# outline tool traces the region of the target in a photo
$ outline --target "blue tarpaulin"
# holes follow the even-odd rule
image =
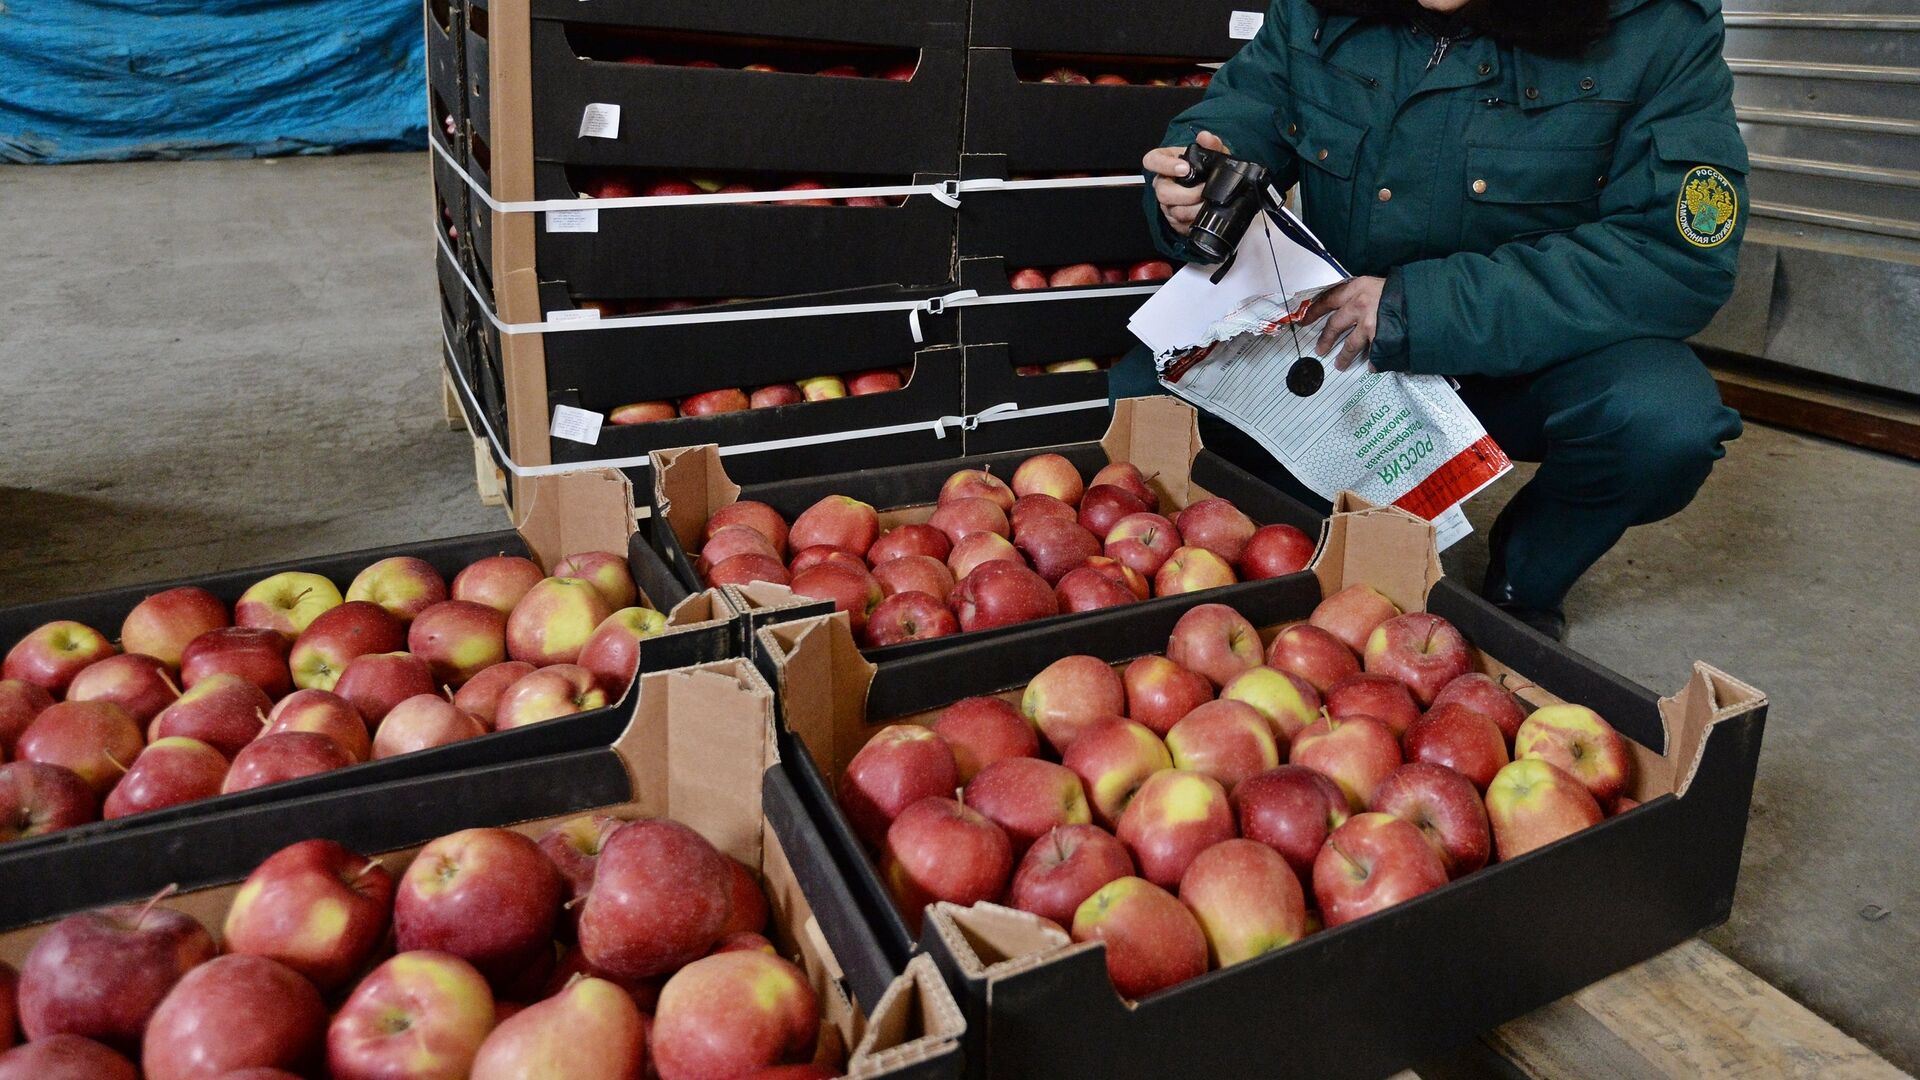
[[[426,107],[421,5],[412,0],[0,0],[0,161],[30,163],[322,153],[348,149],[420,149],[425,147]]]

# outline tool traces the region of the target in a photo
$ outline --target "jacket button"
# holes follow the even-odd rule
[[[1383,203],[1388,202],[1392,199],[1392,193],[1390,189],[1384,187],[1378,190],[1377,196],[1378,200]]]
[[[1538,88],[1530,86],[1525,88],[1524,95],[1528,100],[1537,100],[1540,95]]]
[[[1472,182],[1471,187],[1472,191],[1476,194],[1484,194],[1488,188],[1487,182],[1483,179],[1477,179]]]
[[[1604,174],[1596,179],[1596,187],[1604,187],[1606,184],[1608,179]]]
[[[1492,65],[1487,62],[1483,62],[1478,65],[1477,71],[1480,76],[1486,76],[1492,73]]]
[[[1297,124],[1290,123],[1287,127],[1287,135],[1297,135],[1298,129]]]
[[[1329,150],[1323,148],[1318,151],[1316,156],[1318,160],[1325,161],[1329,156]]]
[[[1581,79],[1580,88],[1584,91],[1590,91],[1594,89],[1595,85],[1595,81],[1590,77]]]

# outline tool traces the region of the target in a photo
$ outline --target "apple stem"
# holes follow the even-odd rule
[[[586,898],[585,894],[577,897],[571,898],[562,905],[563,910],[570,911],[577,905],[581,904]]]
[[[170,883],[148,900],[138,913],[133,922],[133,928],[137,930],[153,908],[163,900],[171,896],[178,891],[178,883]]]
[[[450,685],[443,684],[442,689],[442,693],[450,703],[454,703],[455,695]]]
[[[109,751],[102,750],[102,755],[115,767],[124,775],[128,770],[128,766],[122,763]]]
[[[164,684],[172,691],[176,698],[181,695],[181,690],[169,672],[163,667],[158,673]]]
[[[269,724],[270,720],[266,711],[256,707],[255,711],[257,719],[263,728]]]
[[[347,883],[350,887],[356,885],[369,874],[382,865],[378,858],[369,858],[365,865],[359,869]]]
[[[1355,873],[1362,878],[1368,877],[1367,871],[1355,860],[1341,849],[1334,842],[1328,841],[1327,846],[1333,849],[1342,859],[1346,861]]]
[[[296,606],[313,590],[310,586],[302,589],[293,596],[293,603],[288,605],[289,608]]]

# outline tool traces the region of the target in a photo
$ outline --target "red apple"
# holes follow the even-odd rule
[[[1290,626],[1280,632],[1268,648],[1266,662],[1268,666],[1300,676],[1317,692],[1323,694],[1334,684],[1346,678],[1360,673],[1359,662],[1351,651],[1333,635],[1320,627],[1302,623]]]
[[[870,647],[878,648],[907,642],[948,636],[959,632],[959,622],[941,598],[923,592],[910,591],[892,594],[874,608],[865,628],[864,643]]]
[[[863,567],[856,570],[850,567],[823,563],[798,573],[789,587],[796,596],[833,601],[837,610],[848,614],[853,632],[857,637],[861,635],[871,614],[884,598],[880,585]]]
[[[589,672],[609,704],[622,698],[637,673],[642,641],[666,631],[667,617],[650,608],[635,606],[616,610],[598,627],[581,650],[578,666]]]
[[[161,711],[178,698],[179,692],[168,673],[168,666],[155,657],[134,653],[124,653],[103,659],[81,670],[70,683],[65,696],[68,701],[106,701],[120,706],[137,725],[143,728]]]
[[[1445,885],[1448,879],[1442,860],[1418,828],[1388,813],[1360,813],[1332,832],[1314,864],[1313,891],[1323,920],[1329,929],[1384,909]]]
[[[1025,568],[1027,564],[1013,544],[1004,537],[991,532],[980,531],[971,533],[960,538],[949,555],[947,565],[956,581],[966,577],[982,564],[995,561],[1003,561]]]
[[[337,681],[331,692],[347,701],[375,730],[391,709],[402,701],[418,695],[436,693],[437,686],[426,660],[403,651],[383,653],[369,653],[353,658]]]
[[[222,935],[227,953],[265,956],[283,963],[326,993],[342,987],[359,974],[386,935],[394,890],[393,877],[378,860],[364,857],[333,841],[313,838],[283,848],[256,867],[237,891],[225,920]]]
[[[699,959],[675,974],[662,989],[650,1034],[653,1065],[662,1080],[703,1080],[714,1077],[736,1077],[768,1065],[803,1063],[813,1055],[820,1028],[820,1007],[804,972],[782,958],[755,951],[734,951]]]
[[[1301,882],[1283,857],[1267,846],[1249,839],[1228,839],[1208,849],[1195,858],[1180,882],[1179,899],[1191,910],[1206,936],[1212,961],[1216,967],[1228,967],[1281,948],[1300,939],[1307,933],[1307,913]]]
[[[1472,649],[1457,629],[1444,619],[1430,614],[1417,612],[1404,614],[1385,621],[1372,631],[1363,654],[1366,672],[1388,675],[1406,684],[1417,702],[1425,708],[1446,684],[1471,670],[1473,659]]]
[[[290,658],[293,684],[302,689],[332,690],[347,666],[354,658],[364,654],[399,651],[405,648],[405,627],[380,605],[365,601],[353,601],[340,604],[317,615],[293,643]]]
[[[914,724],[896,724],[881,729],[868,739],[843,770],[838,784],[838,801],[857,834],[870,845],[880,846],[892,821],[908,806],[928,796],[951,796],[961,780],[954,750],[934,731]]]
[[[253,1067],[294,1068],[312,1057],[323,1041],[327,1022],[326,1007],[313,985],[286,966],[262,956],[229,955],[215,958],[185,974],[151,1017],[142,1044],[141,1061],[147,1080],[199,1080]]]
[[[1063,757],[1063,764],[1080,778],[1092,808],[1094,821],[1107,829],[1116,827],[1127,805],[1150,776],[1176,765],[1167,746],[1154,731],[1135,721],[1114,717],[1099,721],[1083,731]]]
[[[1204,677],[1165,657],[1147,656],[1133,661],[1124,672],[1123,681],[1126,694],[1126,716],[1144,725],[1156,734],[1164,736],[1181,718],[1214,698],[1213,685]]]
[[[1293,743],[1288,763],[1309,767],[1329,777],[1339,786],[1353,812],[1359,812],[1366,807],[1379,784],[1401,766],[1402,760],[1398,742],[1384,723],[1365,715],[1346,718],[1325,717],[1303,729]]]
[[[1094,568],[1083,565],[1061,577],[1055,588],[1061,612],[1074,613],[1124,605],[1138,602],[1139,598],[1127,588]]]
[[[952,541],[943,531],[929,524],[905,524],[890,530],[876,541],[867,554],[868,561],[876,568],[891,560],[910,555],[927,556],[944,562],[952,547]]]
[[[1036,268],[1021,268],[1009,275],[1009,286],[1012,291],[1024,291],[1047,288],[1047,275]]]
[[[1181,545],[1181,536],[1172,522],[1157,514],[1143,512],[1129,515],[1114,523],[1105,540],[1103,553],[1150,579]]]
[[[728,858],[731,899],[728,916],[723,928],[724,934],[762,931],[766,928],[770,915],[767,898],[754,871],[736,859]]]
[[[1304,886],[1310,884],[1314,861],[1329,834],[1351,816],[1346,798],[1337,785],[1321,773],[1300,765],[1283,765],[1245,780],[1234,789],[1231,798],[1241,836],[1270,846],[1286,860]]]
[[[1396,737],[1401,736],[1420,717],[1420,710],[1408,689],[1396,679],[1378,674],[1365,673],[1347,677],[1333,684],[1323,694],[1322,703],[1328,715],[1340,719],[1356,716],[1367,716],[1383,722]]]
[[[451,585],[450,596],[452,600],[479,603],[492,608],[504,615],[508,614],[526,593],[546,576],[537,563],[526,557],[503,555],[485,557],[469,565],[456,575]]]
[[[606,422],[614,426],[629,426],[674,419],[679,415],[676,407],[671,401],[654,400],[628,403],[616,406],[607,413]]]
[[[746,411],[751,407],[750,399],[742,389],[737,387],[728,387],[695,394],[682,399],[679,405],[679,415],[687,417],[698,417]]]
[[[0,1054],[0,1080],[138,1080],[138,1074],[127,1058],[98,1042],[77,1035],[52,1035],[20,1046]]]
[[[756,409],[778,407],[802,403],[805,399],[798,386],[791,383],[782,383],[757,388],[749,394],[749,408]]]
[[[604,814],[580,815],[555,826],[540,838],[537,845],[557,870],[568,887],[569,903],[563,917],[569,925],[578,920],[579,904],[591,888],[599,855],[612,834],[627,823],[624,819]]]
[[[344,594],[347,601],[365,600],[378,604],[403,623],[409,622],[426,609],[449,598],[447,584],[439,572],[430,564],[419,558],[400,556],[380,560],[363,569],[353,580]]]
[[[508,616],[506,634],[508,653],[513,659],[526,661],[539,666],[576,663],[581,650],[594,631],[614,610],[599,587],[584,578],[549,577],[536,584],[522,599]]]
[[[32,683],[56,697],[63,695],[72,679],[86,666],[115,654],[114,645],[97,631],[79,622],[60,620],[42,625],[23,637],[9,650],[0,666],[0,677]]]
[[[1605,805],[1624,793],[1632,774],[1632,760],[1625,741],[1598,713],[1581,705],[1559,704],[1538,708],[1519,726],[1514,743],[1514,759],[1537,758],[1556,766],[1582,783],[1598,803]]]
[[[102,818],[109,820],[210,797],[220,793],[229,762],[220,752],[207,744],[191,738],[175,737],[157,740],[142,750],[127,772],[108,794],[102,807]]]
[[[1004,830],[1011,845],[1013,859],[1020,859],[1034,842],[1056,826],[1090,823],[1091,813],[1079,776],[1064,766],[1031,757],[1008,757],[984,766],[965,787],[961,801]]]
[[[1016,908],[1033,913],[1065,927],[1071,925],[1076,910],[1091,895],[1110,882],[1134,874],[1133,861],[1123,845],[1107,831],[1089,823],[1055,828],[1031,846],[1015,871],[1007,901]]]
[[[1038,756],[1038,738],[1031,724],[1012,703],[997,697],[971,697],[948,705],[930,727],[946,743],[953,754],[959,783],[970,781],[986,765],[1006,758]],[[947,794],[929,790],[926,794]]]
[[[725,584],[745,584],[758,581],[787,585],[792,580],[789,571],[776,560],[761,555],[745,554],[728,559],[713,567],[706,579],[710,586],[719,586]]]
[[[1321,701],[1311,686],[1298,676],[1261,665],[1242,672],[1221,689],[1222,700],[1244,703],[1254,708],[1268,725],[1276,740],[1282,757],[1299,732],[1319,716]]]
[[[497,732],[606,707],[612,699],[600,686],[592,673],[580,665],[560,664],[540,669],[521,678],[503,693],[496,704],[493,726]]]
[[[1042,519],[1033,522],[1017,539],[1016,546],[1027,557],[1035,571],[1051,584],[1057,584],[1067,573],[1084,565],[1087,560],[1101,553],[1101,543],[1089,531],[1076,523],[1050,519]]]
[[[1494,722],[1510,746],[1527,714],[1517,699],[1498,679],[1478,672],[1469,672],[1447,684],[1434,698],[1432,708],[1456,703]]]
[[[716,530],[701,549],[695,565],[695,571],[705,577],[713,567],[736,555],[753,554],[777,561],[780,554],[763,534],[748,525],[733,525]]]
[[[839,548],[863,558],[877,538],[879,529],[877,512],[870,505],[845,496],[828,496],[815,503],[795,519],[789,533],[789,546],[796,550],[821,544]]]
[[[1381,592],[1365,584],[1354,584],[1320,601],[1309,617],[1310,624],[1327,630],[1356,654],[1363,652],[1374,629],[1383,622],[1400,614],[1399,608]]]
[[[1181,547],[1174,551],[1153,578],[1155,596],[1170,596],[1233,585],[1235,579],[1230,563],[1207,549],[1194,547]]]
[[[235,603],[233,625],[274,630],[290,641],[295,640],[320,615],[341,604],[344,598],[335,584],[325,576],[299,571],[287,571],[270,576],[250,586]]]
[[[355,763],[350,754],[331,738],[317,733],[300,731],[285,731],[261,737],[241,749],[234,758],[222,783],[222,793],[232,793],[345,767]]]
[[[1059,600],[1043,578],[1030,570],[1012,563],[996,560],[981,564],[959,582],[950,599],[963,631],[991,629],[1052,616],[1059,613]]]
[[[934,596],[944,604],[951,595],[956,582],[954,574],[941,559],[928,555],[917,554],[901,556],[878,564],[871,573],[880,585],[883,595],[890,597],[900,592],[919,592]]]
[[[1109,533],[1118,522],[1130,515],[1149,512],[1149,505],[1132,492],[1117,485],[1097,483],[1088,489],[1079,506],[1078,521],[1104,543]]]
[[[1105,661],[1090,655],[1072,655],[1052,662],[1029,682],[1022,695],[1021,712],[1057,752],[1064,754],[1077,736],[1098,721],[1122,715],[1126,704],[1125,687],[1119,674]]]
[[[1494,776],[1510,761],[1506,744],[1495,722],[1457,703],[1436,706],[1410,725],[1402,737],[1403,754],[1409,762],[1426,762],[1455,771],[1470,782],[1479,791],[1484,792]]]
[[[54,699],[45,689],[23,680],[0,680],[0,762],[13,754],[18,737],[38,714],[54,703]]]
[[[1600,822],[1605,814],[1582,781],[1541,758],[1519,758],[1501,770],[1487,790],[1485,804],[1499,861],[1507,861]]]
[[[1029,457],[1017,467],[1011,479],[1010,487],[1017,497],[1038,494],[1048,495],[1066,504],[1077,504],[1084,493],[1084,486],[1078,470],[1068,459],[1058,454],[1048,453]]]
[[[1413,762],[1403,766],[1381,783],[1369,805],[1372,811],[1389,814],[1417,827],[1441,858],[1450,880],[1486,866],[1491,853],[1492,841],[1487,814],[1478,792],[1463,776],[1448,768],[1424,762]]]
[[[523,968],[534,953],[550,949],[553,927],[564,889],[559,874],[532,839],[506,828],[468,829],[435,839],[423,848],[409,866],[397,890],[393,913],[394,939],[398,950],[432,949],[460,956],[494,982]]]
[[[1016,500],[1016,495],[1006,483],[986,469],[963,469],[950,474],[940,488],[937,501],[942,505],[962,498],[983,498],[992,503],[1004,514],[1010,512]]]
[[[837,563],[849,569],[866,572],[869,568],[861,557],[842,549],[828,545],[813,545],[800,550],[796,553],[788,566],[788,571],[795,576],[805,571],[826,563]]]
[[[1146,260],[1134,264],[1127,270],[1126,277],[1128,281],[1155,281],[1170,278],[1174,272],[1172,264],[1164,260]]]
[[[558,578],[578,578],[590,582],[601,594],[611,609],[617,610],[635,605],[639,601],[638,591],[626,556],[604,551],[584,551],[565,556],[551,567],[551,576]]]
[[[1186,612],[1176,623],[1168,641],[1167,657],[1174,662],[1205,677],[1216,687],[1223,686],[1241,672],[1261,665],[1262,643],[1259,633],[1248,620],[1233,609],[1223,604],[1201,604]]]
[[[182,975],[213,958],[217,950],[211,934],[192,916],[151,903],[112,907],[63,918],[38,938],[22,964],[18,990],[19,1020],[28,1041],[62,1033],[83,1036],[129,1052],[139,1047],[142,1032]]]
[[[566,1077],[570,1080],[633,1080],[641,1076],[646,1059],[647,1021],[621,986],[604,979],[587,977],[576,980],[554,996],[510,1014],[479,1045],[470,1075],[473,1080],[521,1080],[536,1076]]]
[[[367,761],[372,750],[367,727],[357,711],[343,699],[327,691],[302,689],[277,702],[267,716],[267,723],[261,735],[275,734],[284,731],[302,731],[318,733],[332,739],[356,762]]]
[[[462,686],[452,699],[452,703],[461,710],[470,714],[487,730],[493,729],[499,698],[519,679],[537,670],[533,665],[522,661],[508,661],[486,669]]]
[[[1175,85],[1182,87],[1204,88],[1210,85],[1212,78],[1212,72],[1203,71],[1187,73],[1181,76]]]
[[[670,972],[709,951],[727,926],[732,889],[728,859],[695,831],[670,820],[646,819],[633,822],[613,833],[600,852],[592,889],[581,909],[578,941],[586,962],[621,979],[646,978]]]
[[[58,702],[40,713],[21,734],[14,749],[21,760],[61,766],[74,772],[93,789],[96,795],[103,797],[118,781],[145,744],[139,730],[119,706],[103,701],[75,702]]]
[[[734,524],[743,524],[758,531],[774,546],[776,553],[783,556],[788,549],[789,530],[786,520],[767,503],[749,500],[739,500],[716,509],[705,526],[704,537],[709,540],[718,530]]]
[[[863,396],[900,390],[904,384],[901,376],[895,371],[881,369],[854,373],[847,381],[850,396]]]
[[[1186,546],[1208,549],[1230,566],[1237,563],[1256,530],[1254,523],[1228,500],[1221,498],[1207,498],[1194,503],[1183,509],[1175,520],[1175,524]]]
[[[1174,767],[1210,776],[1229,792],[1241,781],[1280,764],[1280,753],[1267,719],[1247,703],[1223,698],[1200,706],[1174,725],[1165,737]]]
[[[1007,886],[1013,863],[1011,840],[1003,829],[980,813],[948,797],[926,797],[908,806],[896,817],[886,833],[884,877],[911,930],[917,934],[925,906],[938,900],[964,905],[999,899]]]
[[[1129,876],[1112,881],[1091,895],[1077,910],[1071,924],[1071,936],[1076,942],[1099,941],[1105,945],[1107,970],[1116,991],[1124,998],[1136,999],[1205,974],[1208,962],[1208,943],[1193,913],[1164,889],[1142,878]]]
[[[1285,576],[1302,571],[1309,566],[1316,551],[1316,543],[1301,530],[1291,525],[1273,524],[1260,527],[1247,539],[1235,564],[1241,578],[1245,580],[1259,580]]]
[[[1051,70],[1038,81],[1046,83],[1084,85],[1089,84],[1089,79],[1083,74],[1071,68],[1062,67]]]
[[[1099,267],[1086,263],[1078,263],[1056,269],[1048,276],[1048,288],[1078,287],[1101,284],[1102,280]]]
[[[98,820],[98,799],[90,787],[76,774],[64,767],[27,761],[0,764],[0,844],[43,835]]]
[[[1115,834],[1128,849],[1144,877],[1165,888],[1175,888],[1192,859],[1207,848],[1234,835],[1233,817],[1227,795],[1219,783],[1202,773],[1170,768],[1148,778],[1125,808]]]
[[[1027,526],[1040,519],[1059,519],[1067,521],[1077,521],[1077,512],[1074,506],[1050,495],[1039,493],[1031,493],[1018,497],[1008,515],[1012,535],[1017,537]]]
[[[1129,462],[1112,462],[1098,471],[1089,483],[1089,491],[1093,486],[1108,485],[1119,487],[1143,503],[1146,511],[1158,512],[1159,497],[1138,467]]]
[[[496,1019],[494,998],[484,978],[469,963],[451,954],[422,950],[401,953],[387,960],[359,982],[331,1022],[326,1039],[328,1074],[335,1080],[389,1080],[396,1077],[465,1077]]]
[[[494,608],[474,601],[450,600],[429,607],[415,617],[408,630],[408,651],[428,665],[434,682],[457,688],[483,669],[506,660],[506,615]]]
[[[993,499],[969,496],[955,496],[939,504],[932,513],[927,524],[945,534],[952,543],[957,544],[968,535],[985,532],[1008,538],[1010,534],[1010,526],[1004,509]]]
[[[207,632],[186,645],[181,664],[181,686],[187,690],[214,674],[229,673],[239,675],[258,686],[270,697],[283,696],[293,685],[289,664],[289,645],[287,639],[275,631],[263,628],[229,627]]]
[[[152,656],[170,668],[177,669],[186,644],[205,632],[231,625],[227,604],[206,590],[192,586],[181,586],[148,596],[133,608],[123,620],[120,631],[121,646],[126,652]]]
[[[1089,558],[1085,564],[1085,568],[1094,570],[1111,581],[1124,587],[1139,600],[1148,599],[1151,595],[1151,586],[1149,580],[1134,569],[1107,556],[1102,555]]]

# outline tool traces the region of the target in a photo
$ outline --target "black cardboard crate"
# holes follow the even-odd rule
[[[963,153],[1001,155],[1011,173],[1078,171],[1101,173],[1136,170],[1145,151],[1159,145],[1171,118],[1200,100],[1205,92],[1201,88],[1177,87],[1068,85],[1021,81],[1016,73],[1014,51],[1002,48],[967,50],[967,98]]]
[[[1128,264],[1165,257],[1156,249],[1143,208],[1140,184],[1113,187],[982,190],[966,192],[959,210],[959,256],[1003,257],[1010,267],[1056,266],[1080,262]],[[965,179],[1007,179],[1004,159],[990,155],[969,155],[962,159]]]
[[[460,39],[463,43],[463,74],[465,94],[464,110],[470,133],[490,144],[492,139],[491,108],[491,26],[488,0],[462,0],[463,14]]]
[[[1019,374],[1006,345],[966,346],[963,363],[964,381],[970,411],[977,413],[1007,402],[1022,410],[1094,402],[1099,404],[1072,410],[984,423],[967,433],[968,451],[975,454],[1015,452],[1053,440],[1080,441],[1098,438],[1108,422],[1108,375],[1105,370],[1028,374]]]
[[[424,0],[425,51],[428,85],[436,96],[447,105],[464,110],[463,91],[465,76],[464,16],[460,0]],[[440,131],[439,117],[434,117],[436,122],[429,130]],[[455,114],[457,120],[464,120],[463,111]]]
[[[1017,688],[1062,655],[1091,654],[1117,662],[1162,650],[1175,621],[1208,594],[1155,608],[1109,608],[1070,628],[1036,625],[1026,632],[949,651],[880,663],[867,686],[841,685],[865,673],[838,618],[764,627],[755,658],[781,695],[782,720],[792,729],[782,763],[838,850],[832,871],[847,875],[886,952],[848,968],[885,976],[918,949],[935,957],[969,1015],[968,1070],[972,1077],[1167,1076],[1373,1078],[1435,1058],[1481,1033],[1667,949],[1725,920],[1731,907],[1767,706],[1760,692],[1703,664],[1677,696],[1666,700],[1508,618],[1462,586],[1438,578],[1437,558],[1430,563],[1426,609],[1452,620],[1497,669],[1514,671],[1545,695],[1594,707],[1634,744],[1641,805],[1548,846],[1462,877],[1430,893],[1252,960],[1129,1003],[1113,992],[1099,945],[1072,946],[1035,916],[992,905],[934,907],[917,939],[909,933],[875,866],[834,803],[832,779],[815,754],[851,755],[874,727],[927,714],[959,698]],[[1266,631],[1307,617],[1327,587],[1311,573],[1279,580],[1284,587],[1229,603]],[[865,701],[857,731],[821,700]],[[1316,570],[1328,562],[1343,515],[1333,518]],[[1381,568],[1378,556],[1361,555],[1354,563]]]
[[[973,47],[1006,48],[1051,53],[1173,57],[1223,61],[1235,53],[1266,8],[1259,0],[1206,0],[1170,5],[1158,0],[974,0],[968,42]]]

